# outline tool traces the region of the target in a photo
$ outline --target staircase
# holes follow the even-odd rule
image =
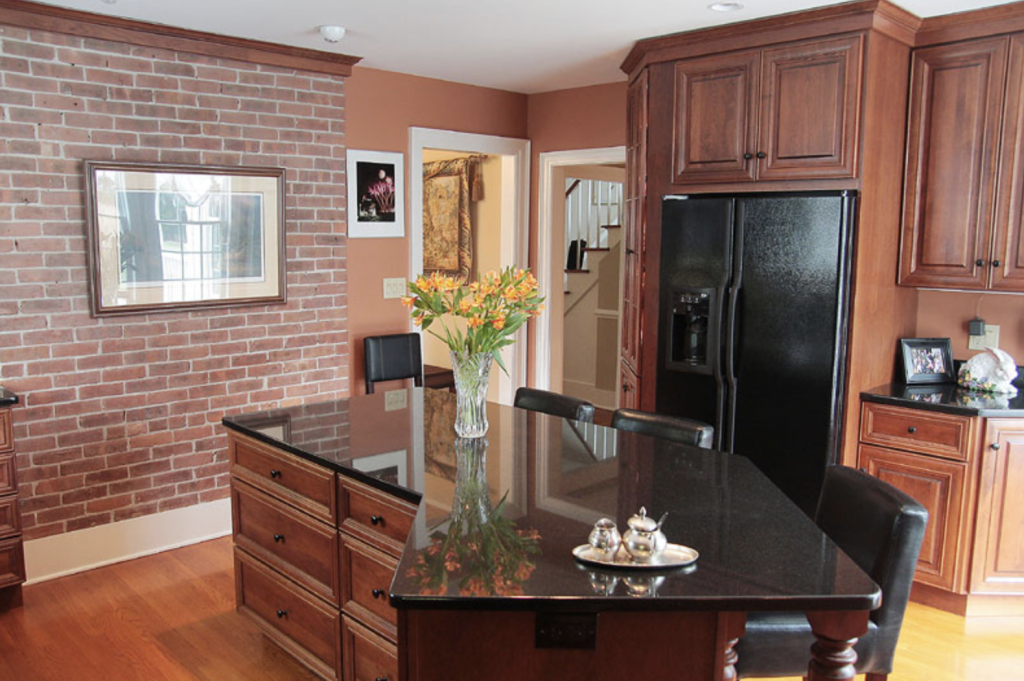
[[[621,248],[622,183],[571,178],[567,180],[565,236],[564,312],[563,391],[567,394],[587,400],[598,406],[611,409],[616,408],[620,301],[619,297]]]

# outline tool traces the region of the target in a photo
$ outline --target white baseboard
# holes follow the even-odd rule
[[[216,501],[24,542],[24,550],[28,585],[228,535],[232,532],[230,498]]]

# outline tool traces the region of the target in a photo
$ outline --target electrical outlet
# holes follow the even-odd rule
[[[406,295],[406,280],[402,278],[383,278],[383,297],[386,299],[400,298]]]
[[[969,336],[968,348],[972,350],[983,350],[987,347],[998,348],[999,340],[999,332],[1000,326],[985,323],[985,336]]]
[[[408,405],[408,393],[405,389],[385,391],[385,411],[392,411],[406,409]]]

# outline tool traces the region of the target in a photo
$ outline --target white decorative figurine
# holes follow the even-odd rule
[[[958,377],[958,384],[963,388],[974,391],[1014,395],[1018,393],[1017,388],[1012,385],[1012,381],[1018,374],[1015,361],[1009,354],[1002,350],[995,348],[986,348],[984,352],[973,357],[961,366]]]

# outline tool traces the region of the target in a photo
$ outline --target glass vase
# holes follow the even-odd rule
[[[486,400],[490,369],[493,359],[491,352],[473,353],[451,351],[451,360],[455,383],[457,400],[456,417],[454,427],[458,436],[465,438],[476,438],[483,437],[488,429],[486,410]]]

